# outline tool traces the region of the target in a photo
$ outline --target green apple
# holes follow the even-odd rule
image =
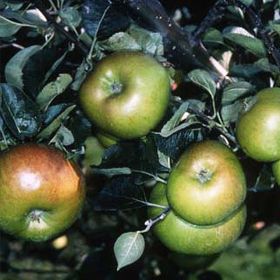
[[[244,114],[242,114],[237,123],[236,128],[236,135],[240,145],[244,152],[250,157],[258,161],[268,162],[278,160],[280,159],[280,88],[274,87],[276,88],[268,88],[261,91],[257,94],[255,101]]]
[[[170,252],[168,256],[171,261],[172,261],[181,268],[186,269],[189,271],[195,271],[199,270],[204,269],[214,263],[220,255],[221,254],[205,255],[191,255],[173,252]]]
[[[183,254],[200,255],[212,255],[220,252],[229,246],[238,238],[242,231],[246,220],[246,207],[242,204],[239,208],[234,211],[224,220],[220,223],[206,226],[197,225],[190,223],[181,217],[180,217],[171,209],[170,211],[164,219],[155,224],[153,231],[155,234],[164,245],[172,251]],[[170,206],[167,199],[166,194],[167,186],[159,182],[154,188],[149,199],[151,203],[163,206]],[[162,212],[162,208],[158,207],[148,207],[148,214],[150,218],[154,218]],[[220,203],[218,202],[213,202],[208,205],[207,209],[211,209],[214,203]],[[202,210],[198,202],[197,207],[197,211]]]
[[[105,148],[108,148],[113,145],[117,144],[119,139],[116,138],[111,135],[108,134],[100,131],[96,134],[96,137],[101,145]]]
[[[227,147],[217,141],[208,140],[193,144],[181,155],[178,162],[172,170],[167,183],[167,199],[174,212],[179,216],[190,223],[198,225],[210,225],[219,223],[231,215],[231,213],[238,209],[245,199],[246,193],[246,179],[243,170],[239,161],[233,152]]]
[[[92,123],[99,129],[115,138],[124,139],[131,139],[141,137],[147,134],[159,124],[165,114],[170,98],[170,79],[167,70],[155,59],[149,55],[138,52],[119,52],[108,56],[101,60],[95,67],[93,72],[89,74],[85,81],[80,88],[80,103],[82,108]]]
[[[83,175],[77,166],[72,162],[66,158],[62,152],[52,147],[39,144],[32,143],[15,146],[5,151],[0,154],[0,229],[19,238],[35,241],[45,241],[57,235],[66,229],[75,221],[79,214],[85,198],[85,183]]]

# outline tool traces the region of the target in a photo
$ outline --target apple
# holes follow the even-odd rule
[[[216,224],[203,226],[204,225],[197,225],[190,223],[178,215],[171,209],[165,218],[154,225],[153,230],[154,233],[165,246],[174,252],[185,254],[202,256],[215,254],[220,252],[225,249],[230,245],[238,238],[242,231],[246,220],[246,208],[243,203],[239,208],[234,211],[224,220]],[[154,204],[167,207],[170,206],[167,199],[166,192],[167,186],[162,183],[158,183],[153,189],[149,201]],[[157,216],[162,212],[162,208],[158,207],[148,207],[148,217],[153,218]],[[213,206],[214,202],[207,207],[209,210]],[[198,203],[198,212],[201,208]]]
[[[109,148],[109,147],[118,143],[118,139],[114,137],[111,135],[109,135],[106,133],[99,131],[96,135],[96,137],[101,145],[105,148]]]
[[[0,154],[0,229],[16,237],[28,240],[37,241],[44,241],[56,236],[66,229],[75,221],[79,214],[85,198],[85,181],[83,175],[76,164],[67,159],[61,151],[55,148],[45,145],[32,143],[12,147]]]
[[[236,126],[236,135],[240,145],[244,152],[250,157],[258,161],[270,162],[275,161],[280,159],[280,88],[274,87],[276,88],[267,88],[262,90],[257,94],[253,103],[240,117]]]
[[[181,217],[191,223],[198,225],[209,225],[221,222],[237,209],[238,209],[245,199],[246,195],[246,179],[243,170],[239,161],[233,152],[226,146],[216,141],[209,140],[193,144],[182,154],[169,176],[167,187],[167,199],[173,210]]]
[[[82,108],[92,123],[104,133],[118,139],[131,139],[141,137],[146,135],[157,126],[164,116],[169,103],[170,95],[170,79],[167,70],[153,57],[140,52],[117,52],[106,57],[97,64],[92,73],[90,73],[80,88],[80,103]]]

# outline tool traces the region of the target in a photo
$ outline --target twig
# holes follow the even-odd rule
[[[155,217],[146,221],[145,220],[144,226],[145,224],[146,228],[140,231],[137,232],[139,233],[143,233],[148,232],[151,228],[153,226],[157,223],[165,218],[170,211],[172,209],[169,207],[167,207],[163,210],[164,211]]]
[[[273,41],[269,35],[267,33],[264,26],[258,13],[251,8],[245,5],[245,4],[238,0],[227,0],[228,3],[234,5],[238,6],[242,11],[247,13],[249,18],[249,19],[253,25],[253,26],[257,28],[257,32],[260,36],[262,39],[268,50],[268,53],[271,54],[275,61],[275,62],[279,68],[280,66],[280,54]]]
[[[191,108],[189,108],[188,111],[189,112],[194,114],[199,118],[203,120],[209,124],[209,123],[213,123],[213,121],[210,117],[203,113]],[[229,133],[217,125],[213,127],[213,128],[218,131],[234,144],[237,145],[237,142],[234,136]]]
[[[37,1],[34,1],[36,6],[40,11],[46,18],[51,25],[58,31],[61,33],[76,45],[80,48],[82,52],[86,55],[88,54],[88,49],[82,42],[77,39],[70,33],[65,30],[63,25],[60,24],[56,22],[54,18],[47,12],[47,9],[44,3],[40,0],[35,0]]]

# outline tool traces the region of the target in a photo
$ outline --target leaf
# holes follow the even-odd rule
[[[240,100],[238,100],[232,104],[227,105],[221,108],[221,115],[224,122],[227,126],[229,123],[233,123],[237,121],[240,114],[244,106],[242,101]]]
[[[151,32],[147,30],[132,24],[129,29],[128,32],[135,40],[141,48],[143,52],[152,54],[153,55],[164,55],[163,39],[160,33],[155,32]]]
[[[141,257],[144,251],[145,246],[145,242],[144,238],[142,234],[138,232],[127,232],[118,237],[114,245],[114,250],[115,256],[117,260],[118,265],[117,270],[119,270],[124,267],[135,262],[136,261]]]
[[[68,74],[60,74],[56,80],[46,85],[38,95],[36,99],[37,104],[38,104],[40,109],[42,110],[46,110],[54,98],[55,99],[58,95],[62,94],[72,81],[72,77]]]
[[[248,51],[257,56],[258,57],[265,57],[266,55],[266,51],[265,47],[263,43],[260,39],[256,38],[252,35],[246,30],[240,27],[229,27],[231,28],[226,28],[223,33],[225,38],[238,45],[244,48]]]
[[[93,166],[97,166],[101,164],[104,152],[104,148],[99,142],[97,138],[95,137],[89,136],[84,143],[85,147],[85,154],[83,164],[83,166],[89,167],[95,165]]]
[[[18,30],[22,27],[20,26],[15,24],[10,21],[4,17],[0,16],[0,37],[9,37],[13,35],[18,32]]]
[[[98,36],[104,38],[108,37],[113,34],[123,30],[127,29],[130,23],[130,20],[125,14],[126,11],[122,11],[117,7],[113,5],[112,1],[106,0],[94,0],[96,1],[88,0],[84,0],[82,7],[82,12],[83,24],[85,28],[87,33],[93,37],[95,36],[98,30]],[[108,6],[112,6],[109,8],[108,10]]]
[[[68,116],[71,112],[76,106],[77,105],[71,105],[66,109],[59,115],[45,128],[37,135],[37,138],[41,140],[44,139],[48,139],[60,126],[63,122]]]
[[[253,90],[254,90],[255,87],[251,84],[247,82],[243,81],[239,82],[234,82],[229,85],[224,89],[222,97],[222,104],[224,105],[228,105],[232,103],[238,99],[246,95]]]
[[[24,85],[23,82],[23,69],[26,63],[30,57],[40,50],[41,46],[37,45],[34,45],[23,49],[18,52],[10,59],[6,65],[5,70],[5,75],[7,83],[12,85],[22,90]]]
[[[215,96],[216,90],[216,86],[215,82],[207,71],[199,69],[196,69],[188,73],[188,76],[189,78],[192,82],[206,90],[210,95],[213,98]]]
[[[102,187],[101,191],[90,200],[91,206],[94,211],[108,211],[129,210],[139,208],[141,208],[147,204],[147,201],[144,189],[143,189],[142,185],[136,184],[135,181],[139,178],[145,177],[143,174],[134,174],[119,176],[115,176],[105,181],[104,185]]]
[[[256,179],[254,186],[250,187],[249,190],[256,192],[265,191],[273,189],[275,185],[275,183],[274,179],[272,175],[271,165],[265,164],[264,164],[257,178]]]
[[[99,43],[100,47],[105,50],[110,51],[119,51],[123,50],[140,51],[141,49],[141,47],[132,36],[124,32],[118,32],[113,35],[105,41]]]
[[[159,161],[159,163],[163,166],[168,169],[171,169],[171,164],[170,157],[164,154],[164,153],[159,150],[157,150]]]
[[[63,23],[68,26],[77,28],[81,22],[81,17],[78,11],[78,10],[73,7],[66,7],[59,10],[59,15],[61,18]]]
[[[42,88],[46,83],[50,76],[58,65],[59,65],[61,57],[61,50],[55,47],[49,48],[45,48],[40,50],[30,57],[23,68],[23,79],[22,77],[25,92],[30,96],[36,98],[38,94],[42,89]]]
[[[104,169],[94,168],[92,169],[93,173],[101,175],[104,175],[110,178],[114,176],[125,175],[130,175],[132,173],[131,169],[126,167],[121,167],[123,168],[112,168]]]
[[[78,91],[80,89],[81,85],[87,76],[88,74],[88,62],[85,60],[83,60],[81,64],[78,67],[76,71],[73,83],[71,85],[71,89],[75,91]]]
[[[7,84],[0,84],[0,90],[1,106],[0,111],[3,118],[6,124],[14,135],[19,139],[23,139],[26,137],[31,137],[35,135],[38,131],[41,124],[41,119],[39,111],[35,103],[31,99],[18,89]]]
[[[49,142],[54,143],[60,142],[63,146],[68,146],[74,143],[74,139],[75,140],[71,131],[62,124],[51,141]]]
[[[174,128],[180,123],[182,116],[186,113],[189,106],[189,102],[187,101],[180,105],[180,106],[171,118],[170,120],[165,123],[161,130],[160,135],[164,137],[167,137],[171,135],[170,132]]]
[[[217,44],[224,45],[223,38],[223,37],[220,31],[214,28],[210,28],[205,34],[203,37],[203,42],[207,44]]]

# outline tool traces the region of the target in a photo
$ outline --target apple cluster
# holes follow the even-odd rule
[[[182,154],[177,163],[172,170],[166,185],[162,183],[158,183],[151,192],[150,201],[159,207],[149,207],[149,217],[153,218],[159,215],[162,211],[162,207],[169,207],[170,210],[165,218],[154,226],[154,233],[160,239],[162,243],[172,251],[185,254],[202,255],[211,255],[222,251],[238,238],[242,231],[246,220],[246,207],[244,203],[246,195],[246,179],[242,168],[239,161],[233,152],[226,146],[216,141],[208,140],[193,144]]]
[[[267,88],[260,91],[253,99],[245,111],[238,120],[236,127],[236,135],[240,145],[244,152],[250,157],[257,161],[266,162],[272,162],[272,169],[277,183],[280,185],[280,88],[275,87],[273,88]]]

